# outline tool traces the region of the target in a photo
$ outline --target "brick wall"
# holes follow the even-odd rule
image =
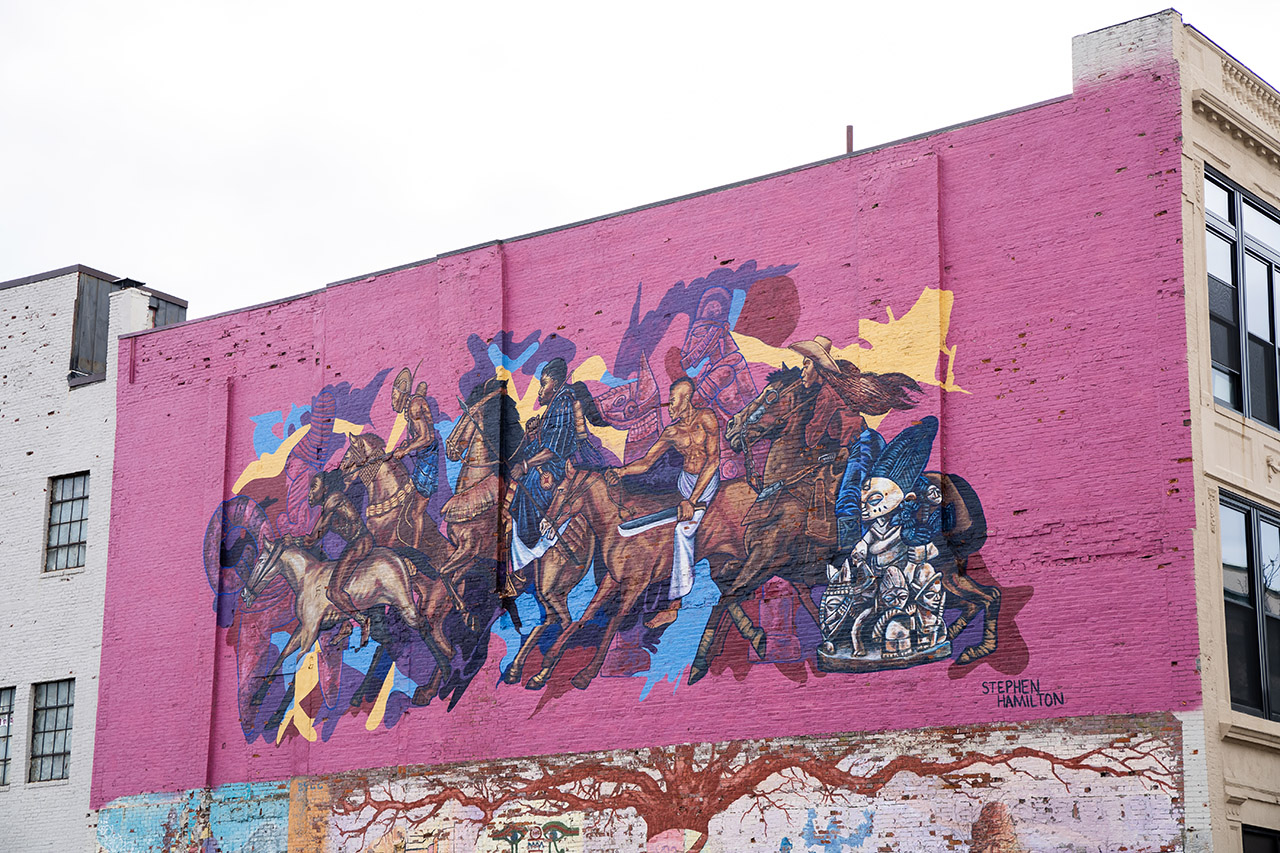
[[[463,252],[280,302],[124,340],[115,493],[94,803],[158,814],[152,792],[199,801],[171,806],[204,828],[224,786],[294,781],[312,791],[389,791],[348,777],[371,768],[464,763],[487,775],[533,754],[618,765],[626,750],[646,753],[631,769],[649,776],[684,745],[761,742],[829,757],[826,736],[858,730],[901,757],[941,754],[990,730],[1051,764],[1098,749],[1148,765],[1150,742],[1119,731],[1199,706],[1181,234],[1179,90],[1162,14],[1108,33],[1083,53],[1073,96],[914,141],[620,216]],[[611,489],[589,476],[545,467],[514,489],[558,491],[571,524],[503,602],[496,511],[438,451],[440,492],[420,500],[408,481],[415,464],[377,462],[407,431],[392,394],[393,377],[408,367],[444,444],[465,422],[460,395],[484,418],[485,379],[505,379],[512,423],[555,430],[555,402],[537,397],[557,357],[605,416],[586,441],[609,466],[641,458],[670,418],[671,381],[691,375],[700,405],[734,414],[759,396],[762,420],[718,426],[725,440],[779,423],[771,449],[720,454],[721,487],[699,532],[700,561],[678,611],[671,608],[671,526],[623,539],[618,523],[679,500],[673,484]],[[381,600],[369,592],[374,644],[339,635],[337,613],[307,635],[306,584],[260,583],[255,573],[305,556],[273,559],[278,536],[309,532],[319,513],[305,499],[310,475],[336,469],[347,452],[375,462],[339,490],[384,547],[412,543],[426,557],[411,568],[387,551]],[[869,579],[861,599],[828,572],[840,469],[864,421],[890,443],[882,461],[926,452],[901,489],[924,495],[919,469],[946,473],[943,520],[931,529],[921,500],[889,518],[918,544],[897,587],[888,571]],[[1099,782],[1064,781],[1046,768],[1012,774],[987,798],[950,781],[926,794],[947,816],[946,844],[984,850],[973,827],[991,802],[985,826],[1044,821],[1055,845],[1072,836],[1078,784],[1128,803],[1109,769],[1090,768]],[[651,849],[679,829],[681,849],[774,849],[806,824],[787,805],[766,837],[615,814],[583,849]],[[1176,735],[1159,735],[1159,764],[1173,774],[1130,827],[1108,811],[1116,830],[1177,847],[1181,754]],[[850,366],[816,386],[780,374],[823,336]],[[289,814],[331,840],[343,821],[295,802]],[[604,785],[570,803],[579,827],[618,789]],[[409,803],[434,784],[436,770],[393,775]],[[315,573],[331,571],[344,543],[332,534],[317,544]],[[820,394],[839,387],[862,398],[824,411]],[[1074,742],[1069,733],[1108,718],[1093,747]],[[912,834],[908,818],[880,818],[875,831]],[[832,834],[867,839],[844,811]],[[467,536],[488,544],[451,568]],[[944,639],[927,614],[942,589]],[[418,812],[388,822],[404,837]],[[1044,796],[1042,818],[1018,809]],[[835,817],[826,799],[814,827]],[[474,833],[459,849],[487,846]]]
[[[103,595],[106,581],[106,559],[114,433],[114,377],[74,388],[67,385],[78,274],[74,272],[0,290],[0,427],[5,439],[0,458],[4,476],[0,491],[5,521],[0,526],[0,553],[5,554],[0,615],[0,688],[14,687],[16,701],[11,725],[9,786],[0,788],[0,822],[9,848],[26,851],[86,849],[93,843],[89,788],[93,759]],[[76,684],[69,778],[57,781],[27,782],[34,684],[73,678]],[[90,474],[86,562],[84,567],[44,573],[50,478],[86,471]],[[137,291],[123,291],[113,297],[110,329],[141,329],[146,319],[147,296]]]

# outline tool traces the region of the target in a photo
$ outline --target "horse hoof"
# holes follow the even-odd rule
[[[425,685],[421,685],[416,689],[411,701],[414,706],[424,706],[429,705],[434,696],[434,692]]]
[[[708,670],[706,666],[701,666],[696,664],[691,668],[688,680],[688,684],[691,686],[695,684],[705,676]]]
[[[513,685],[519,683],[521,676],[520,670],[510,666],[503,674],[501,679],[504,683]]]
[[[526,689],[533,690],[541,690],[545,685],[549,676],[548,670],[543,670],[531,678],[526,684]]]
[[[571,679],[571,684],[576,688],[580,690],[586,690],[592,681],[593,677],[584,672],[580,672]]]

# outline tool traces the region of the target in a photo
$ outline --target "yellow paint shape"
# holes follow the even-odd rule
[[[955,346],[948,347],[946,343],[954,297],[951,292],[926,287],[915,304],[903,317],[895,318],[891,308],[886,309],[890,320],[883,322],[863,319],[859,323],[858,336],[871,345],[868,349],[855,342],[846,346],[833,345],[833,357],[847,360],[863,370],[880,373],[901,372],[921,383],[939,386],[945,391],[968,392],[954,383]],[[802,356],[790,349],[770,346],[749,335],[733,333],[733,337],[747,361],[776,367],[801,365]],[[936,376],[939,353],[947,357],[946,379],[940,382]]]
[[[317,734],[312,719],[301,706],[302,701],[319,685],[318,661],[319,645],[318,640],[303,659],[294,676],[294,692],[291,707],[281,722],[277,735],[277,746],[281,742],[289,725],[293,724],[300,734],[310,742],[317,741]]]
[[[399,443],[403,434],[407,427],[407,420],[403,412],[397,414],[390,433],[385,442],[384,450],[396,447]]]
[[[233,494],[239,494],[244,487],[254,480],[275,478],[283,471],[290,452],[310,429],[310,424],[301,427],[291,435],[274,451],[262,454],[247,466],[232,487]],[[335,419],[334,431],[341,434],[355,435],[363,433],[364,426],[340,419]]]
[[[365,724],[366,730],[372,732],[382,723],[385,713],[387,701],[392,688],[395,674],[395,664],[392,663],[385,678],[373,708]]]

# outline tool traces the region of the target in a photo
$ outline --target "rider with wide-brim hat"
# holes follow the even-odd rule
[[[833,356],[831,339],[819,334],[812,339],[791,343],[788,348],[804,357],[800,382],[807,389],[819,386],[812,414],[806,427],[806,445],[816,448],[826,435],[848,450],[848,460],[836,498],[835,509],[838,534],[838,553],[848,553],[862,535],[861,512],[861,485],[874,461],[886,444],[882,436],[865,422],[864,415],[880,416],[893,409],[908,409],[914,406],[912,395],[921,392],[915,380],[901,373],[878,374],[861,371],[855,364]]]

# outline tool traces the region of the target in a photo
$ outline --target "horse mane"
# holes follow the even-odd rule
[[[886,415],[890,410],[907,410],[915,407],[917,401],[915,397],[923,392],[918,383],[906,374],[896,372],[880,374],[862,371],[850,362],[842,359],[837,361],[841,373],[823,372],[824,381],[831,385],[844,402],[860,414],[872,416]]]
[[[782,367],[774,370],[769,373],[766,378],[768,385],[778,381],[789,383],[799,380],[801,373],[801,368],[797,367],[787,367],[784,362]]]

